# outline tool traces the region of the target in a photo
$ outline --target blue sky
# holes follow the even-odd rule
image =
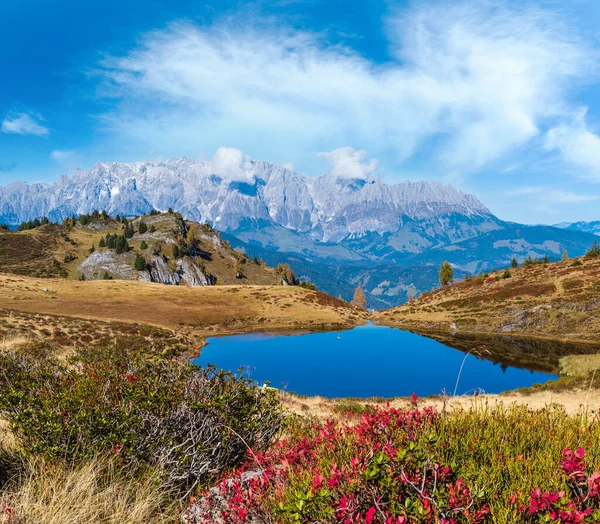
[[[293,165],[296,170],[316,175],[331,170],[361,176],[377,174],[389,182],[421,179],[446,181],[476,195],[503,219],[534,223],[600,219],[600,86],[598,82],[600,3],[595,0],[527,2],[457,1],[356,1],[276,0],[253,2],[138,0],[103,1],[21,0],[0,5],[0,185],[18,180],[50,182],[78,167],[88,169],[97,161],[161,160],[175,155],[209,159],[221,145],[238,149],[252,158]]]

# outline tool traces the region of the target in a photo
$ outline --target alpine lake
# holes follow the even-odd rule
[[[425,336],[394,328],[368,324],[344,331],[297,333],[261,333],[209,338],[199,357],[191,361],[202,366],[214,364],[217,368],[237,373],[241,371],[258,384],[265,384],[302,395],[338,398],[346,397],[367,398],[371,397],[390,398],[415,394],[421,397],[438,394],[459,395],[498,393],[549,381],[558,377],[558,361],[564,354],[598,352],[597,345],[579,345],[575,349],[563,342],[498,335],[472,336],[455,333],[429,333]]]

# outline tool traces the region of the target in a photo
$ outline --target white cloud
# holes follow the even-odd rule
[[[184,22],[147,34],[140,45],[126,55],[103,62],[104,94],[121,100],[119,107],[102,121],[121,139],[127,138],[160,150],[170,145],[191,149],[201,142],[206,149],[228,141],[269,160],[273,151],[297,162],[311,151],[331,149],[350,143],[362,145],[373,154],[398,164],[423,150],[447,170],[474,171],[532,143],[532,139],[544,132],[550,122],[563,120],[570,112],[567,93],[574,79],[589,75],[592,54],[551,11],[486,2],[458,3],[448,1],[432,6],[425,2],[397,13],[385,23],[393,58],[388,64],[377,64],[346,48],[329,46],[319,35],[273,27],[261,30],[229,24],[201,27]]]
[[[66,164],[71,162],[74,158],[75,152],[71,150],[61,150],[57,149],[50,152],[49,158],[55,161],[60,164]]]
[[[250,165],[250,161],[249,157],[245,156],[241,150],[229,147],[219,147],[215,153],[210,163],[210,166],[213,173],[228,180],[249,183],[254,183],[254,175],[249,171]]]
[[[585,118],[586,114],[586,110],[580,110],[576,115],[572,122],[560,125],[549,130],[546,135],[545,140],[545,147],[551,151],[558,151],[562,159],[568,163],[572,164],[581,168],[580,174],[584,177],[600,179],[600,137],[588,130]]]
[[[39,123],[39,120],[43,120],[40,116],[26,113],[20,113],[16,114],[11,114],[7,115],[2,123],[1,130],[4,133],[26,135],[34,135],[44,137],[49,136],[49,129]]]
[[[317,155],[325,159],[331,166],[330,174],[337,177],[356,179],[365,179],[376,172],[379,162],[375,159],[368,159],[368,153],[364,150],[357,150],[351,147],[342,147],[329,152],[322,152]]]

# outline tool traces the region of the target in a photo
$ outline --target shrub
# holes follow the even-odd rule
[[[594,472],[600,465],[597,453],[590,453],[590,464],[584,464],[582,445],[593,447],[600,436],[600,425],[595,415],[568,416],[561,410],[549,408],[537,411],[516,406],[506,409],[496,406],[492,409],[484,407],[441,415],[429,410],[403,411],[387,408],[365,413],[361,421],[353,426],[340,426],[332,422],[291,430],[289,440],[281,441],[267,453],[249,461],[239,470],[226,474],[218,490],[201,494],[200,503],[188,511],[189,522],[215,522],[222,516],[224,522],[313,522],[384,523],[389,524],[503,522],[519,523],[564,522],[598,522],[600,474]],[[571,511],[574,520],[567,520]]]
[[[165,359],[152,360],[113,349],[101,353],[90,351],[77,353],[70,367],[54,359],[38,359],[12,354],[0,355],[0,416],[8,420],[27,453],[44,457],[81,461],[105,452],[113,452],[126,465],[134,467],[151,465],[162,469],[167,486],[190,487],[244,461],[248,447],[258,452],[265,451],[279,431],[282,417],[275,391],[255,387],[249,380],[210,368],[201,368]]]
[[[216,492],[206,493],[201,504],[188,513],[188,522],[217,522],[220,518],[229,523],[262,522],[285,522],[406,523],[410,522],[439,523],[468,522],[482,523],[490,511],[481,501],[481,491],[471,489],[455,470],[430,459],[428,429],[435,414],[429,410],[410,412],[388,409],[365,414],[358,425],[340,427],[331,422],[319,427],[310,436],[278,444],[265,456],[257,457],[255,463],[250,462],[234,474],[233,479],[223,481]],[[262,471],[252,474],[252,468],[258,468]]]

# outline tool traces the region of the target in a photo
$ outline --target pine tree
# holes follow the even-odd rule
[[[101,237],[100,241],[99,242],[99,248],[103,248],[106,247],[106,242],[104,237]]]
[[[94,243],[89,250],[89,254],[91,254],[95,252],[95,248],[96,250]]]
[[[116,254],[120,254],[129,251],[129,246],[127,241],[125,237],[123,236],[118,236],[115,243],[115,252]]]
[[[130,223],[128,223],[125,229],[124,236],[125,238],[129,239],[133,237],[134,236],[134,232],[133,225]]]
[[[143,240],[142,240],[140,245],[140,249],[145,250],[149,247],[148,246],[147,243]]]
[[[353,305],[363,308],[365,308],[367,303],[365,294],[360,284],[355,288],[355,290],[352,302]]]
[[[549,259],[547,255],[545,256],[544,257],[543,262],[544,264],[548,264],[549,263]]]
[[[518,263],[517,259],[514,256],[511,263],[511,267],[513,268],[517,268],[519,264]]]
[[[84,274],[82,274],[79,276],[79,280],[81,281],[85,281],[86,279],[86,278]]]
[[[453,282],[453,271],[452,267],[448,261],[441,263],[439,274],[440,281],[443,287]]]
[[[44,225],[48,224],[49,222],[49,221],[48,217],[44,216],[41,221],[41,224]]]
[[[408,301],[411,302],[414,300],[414,292],[412,286],[409,290],[408,297]]]
[[[171,214],[175,213],[174,212],[172,208],[170,206],[168,209],[168,213]]]
[[[565,249],[563,252],[562,257],[562,261],[567,261],[569,257],[568,254],[567,250]]]
[[[110,249],[115,249],[116,245],[117,235],[112,235],[109,233],[107,233],[106,238],[106,247]]]
[[[146,224],[144,221],[140,221],[139,227],[138,228],[139,234],[143,234],[147,232],[147,228],[148,229]]]
[[[138,271],[145,271],[147,268],[147,264],[145,259],[142,255],[138,254],[137,254],[135,259],[134,266],[137,272]]]
[[[152,233],[156,232],[156,228],[152,223],[149,229],[149,232]]]

